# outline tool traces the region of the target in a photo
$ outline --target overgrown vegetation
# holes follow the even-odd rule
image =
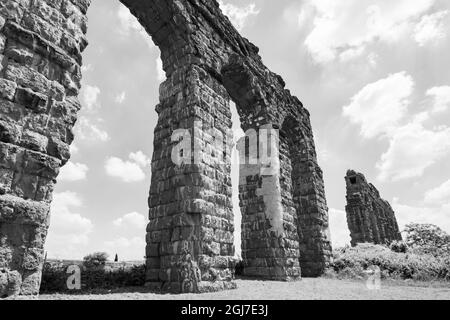
[[[450,235],[448,234],[437,226],[430,224],[410,224],[406,226],[404,233],[406,234],[406,238],[405,242],[408,247],[415,252],[419,254],[429,254],[437,257],[441,256],[450,255]]]
[[[90,254],[84,257],[83,260],[83,264],[86,268],[90,269],[97,268],[103,268],[108,260],[109,256],[107,253],[103,252],[95,252],[97,253]]]
[[[81,290],[77,291],[72,291],[68,289],[67,280],[72,275],[67,273],[69,264],[61,262],[49,262],[45,263],[42,274],[41,293],[65,293],[70,291],[74,293],[85,292],[95,290],[111,290],[126,287],[141,287],[145,285],[145,264],[136,265],[132,265],[124,263],[112,264],[107,264],[107,254],[101,253],[95,253],[84,257],[83,262],[78,265],[81,272]]]
[[[343,278],[364,278],[369,268],[376,266],[380,268],[382,278],[387,279],[405,280],[410,279],[418,281],[450,281],[450,236],[438,227],[433,225],[425,224],[409,224],[405,230],[405,242],[393,242],[389,247],[385,246],[369,244],[361,244],[353,248],[347,247],[335,250],[334,255],[334,260],[327,273],[328,276]]]

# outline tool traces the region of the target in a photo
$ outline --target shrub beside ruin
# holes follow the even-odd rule
[[[71,274],[67,272],[70,265],[76,265],[80,268],[81,274],[81,292],[96,290],[111,290],[126,287],[142,287],[145,283],[145,264],[119,263],[109,263],[105,262],[100,264],[85,262],[68,262],[58,261],[46,262],[43,269],[41,287],[40,293],[57,293],[78,292],[75,290],[68,290],[67,281]]]
[[[368,244],[361,244],[352,248],[349,247],[338,249],[334,252],[334,260],[331,265],[327,275],[333,275],[342,278],[364,278],[368,269],[374,266],[380,267],[382,278],[403,280],[410,279],[420,281],[450,281],[450,254],[448,254],[438,256],[416,252],[412,248],[405,253],[401,252],[396,252],[387,247],[378,245]]]
[[[357,245],[356,247],[347,247],[334,250],[334,258],[327,273],[330,276],[342,278],[363,278],[367,275],[367,270],[373,267],[379,267],[381,272],[381,277],[387,279],[409,279],[421,281],[450,281],[450,236],[444,231],[437,226],[430,224],[413,224],[406,225],[405,232],[405,241],[394,241],[388,246],[375,245],[366,243]]]

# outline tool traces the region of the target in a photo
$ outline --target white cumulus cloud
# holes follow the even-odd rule
[[[130,36],[130,34],[137,32],[142,39],[146,42],[147,46],[151,49],[156,48],[150,36],[134,15],[133,16],[127,7],[121,5],[117,13],[118,19],[119,17],[120,28],[119,30],[122,35],[126,37]]]
[[[105,164],[105,169],[107,174],[112,177],[118,178],[125,182],[129,183],[134,182],[138,182],[144,180],[146,176],[144,171],[143,171],[150,162],[149,158],[144,154],[140,151],[129,154],[129,160],[123,160],[116,157],[112,157],[108,158]]]
[[[137,182],[141,181],[145,179],[145,174],[142,169],[139,165],[133,162],[123,160],[115,157],[111,157],[106,161],[105,168],[108,175],[112,177],[118,178],[128,183],[133,182]]]
[[[72,211],[82,207],[83,202],[77,193],[69,192],[54,193],[51,211],[51,221],[48,238],[46,244],[46,248],[51,258],[70,259],[81,259],[86,253],[86,247],[89,243],[89,234],[93,232],[94,226],[90,219],[84,217],[80,214]]]
[[[144,215],[141,214],[136,212],[131,212],[113,221],[113,224],[117,227],[127,227],[125,228],[132,227],[143,231],[146,229],[147,221]]]
[[[416,27],[414,33],[414,38],[419,45],[420,46],[425,46],[428,44],[435,44],[446,37],[446,27],[444,23],[444,19],[449,15],[450,11],[444,10],[446,11],[440,11],[423,17]]]
[[[70,146],[70,151],[71,155],[74,155],[79,153],[79,149],[77,145],[73,143]]]
[[[90,142],[107,142],[110,138],[108,133],[100,127],[102,120],[98,118],[94,119],[84,116],[80,116],[74,129],[77,139],[79,139]]]
[[[397,129],[394,134],[390,137],[390,145],[387,151],[381,156],[381,160],[376,164],[380,172],[378,178],[382,181],[398,181],[403,179],[421,177],[426,169],[450,153],[450,128],[443,127],[432,129],[425,128],[423,124],[424,119],[419,116],[410,123]]]
[[[141,151],[138,151],[134,153],[130,153],[129,158],[139,165],[144,168],[150,165],[151,163],[151,159]]]
[[[249,18],[253,16],[257,16],[260,12],[256,7],[255,3],[252,3],[244,7],[239,7],[235,5],[219,0],[220,7],[222,11],[230,20],[237,30],[241,31],[247,24]]]
[[[437,204],[446,203],[450,204],[450,180],[448,180],[438,187],[433,189],[426,192],[425,197],[425,202],[431,204]]]
[[[436,87],[427,91],[427,95],[434,98],[428,111],[415,114],[409,114],[408,109],[410,105],[415,83],[411,76],[405,73],[401,72],[367,85],[351,99],[351,103],[343,108],[343,114],[353,122],[361,126],[361,135],[365,138],[371,138],[380,137],[389,141],[389,147],[382,155],[376,166],[379,172],[378,179],[382,181],[395,181],[422,176],[427,168],[435,164],[450,153],[450,128],[446,126],[428,128],[425,124],[438,111],[444,110],[448,104],[448,87]]]
[[[87,165],[79,163],[74,163],[70,161],[61,169],[58,179],[60,181],[74,182],[77,181],[85,180],[89,169]]]
[[[410,205],[402,204],[400,200],[396,198],[392,205],[395,212],[399,224],[400,230],[404,230],[405,226],[410,223],[422,223],[433,224],[438,226],[444,230],[450,233],[450,215],[448,214],[450,211],[450,202],[439,206],[429,206],[421,204],[414,206]]]
[[[351,99],[351,103],[343,108],[343,112],[352,122],[361,126],[361,133],[364,138],[372,138],[389,133],[395,130],[407,112],[409,101],[408,99],[413,92],[414,82],[412,78],[404,72],[394,74],[390,75],[386,78],[367,85]]]
[[[313,29],[304,42],[316,63],[324,63],[331,62],[343,52],[351,50],[351,54],[362,52],[368,44],[378,41],[390,42],[399,38],[410,28],[411,21],[416,21],[434,4],[434,0],[419,0],[415,1],[403,0],[380,0],[375,2],[371,0],[346,0],[342,1],[328,0],[308,0],[305,5],[312,6],[315,11],[314,25]]]
[[[432,98],[433,98],[433,104],[432,111],[435,112],[441,112],[445,111],[450,108],[450,86],[443,86],[439,87],[434,87],[428,90],[426,94],[428,96]]]
[[[93,70],[93,65],[91,64],[86,64],[88,65],[83,65],[81,68],[82,73],[85,73]]]
[[[116,95],[115,99],[114,99],[117,104],[121,104],[125,101],[126,97],[126,92],[122,92],[117,95]]]
[[[83,88],[81,93],[83,105],[86,109],[86,111],[90,112],[94,111],[100,107],[99,101],[99,96],[101,92],[101,91],[98,87],[89,85],[85,85]]]

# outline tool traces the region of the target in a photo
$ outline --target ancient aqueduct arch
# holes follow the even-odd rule
[[[280,130],[280,172],[274,177],[262,175],[258,165],[241,167],[240,193],[243,222],[242,240],[245,275],[262,279],[287,280],[321,274],[329,260],[331,248],[328,230],[328,215],[322,173],[318,165],[309,114],[300,101],[286,90],[283,79],[266,68],[258,54],[258,48],[241,36],[221,12],[216,0],[120,0],[139,20],[161,50],[167,79],[160,87],[159,119],[155,132],[152,178],[149,200],[149,224],[147,230],[147,284],[151,287],[176,292],[200,292],[233,288],[234,257],[230,165],[215,165],[211,158],[211,148],[205,135],[200,143],[203,147],[204,160],[201,164],[178,167],[171,161],[171,132],[181,128],[205,134],[207,127],[213,127],[224,132],[231,127],[230,100],[236,103],[244,131],[269,126]],[[19,281],[22,294],[36,294],[39,289],[52,192],[60,169],[69,159],[69,146],[74,138],[72,130],[81,106],[77,98],[81,85],[81,53],[86,48],[87,12],[91,0],[1,0],[0,5],[0,278],[1,285]],[[283,212],[274,219],[270,210],[273,200],[282,205]],[[282,228],[281,233],[272,231],[274,224]],[[202,120],[203,126],[196,127],[195,120]]]

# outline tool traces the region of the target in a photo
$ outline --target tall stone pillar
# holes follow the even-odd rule
[[[53,188],[60,168],[69,160],[69,146],[73,139],[72,128],[76,119],[76,114],[80,107],[77,97],[81,79],[81,54],[87,43],[85,36],[86,28],[86,11],[90,1],[4,0],[0,2],[0,276],[0,296],[14,294],[37,294],[39,290],[44,252],[44,244],[49,224],[49,214]]]
[[[233,288],[233,281],[235,260],[234,255],[233,222],[234,218],[231,201],[231,153],[226,151],[230,140],[231,118],[228,95],[222,86],[198,66],[194,65],[178,69],[161,85],[160,94],[161,101],[157,108],[159,119],[155,134],[154,153],[152,167],[152,182],[149,199],[150,215],[150,223],[147,229],[147,286],[173,292],[205,292]]]

